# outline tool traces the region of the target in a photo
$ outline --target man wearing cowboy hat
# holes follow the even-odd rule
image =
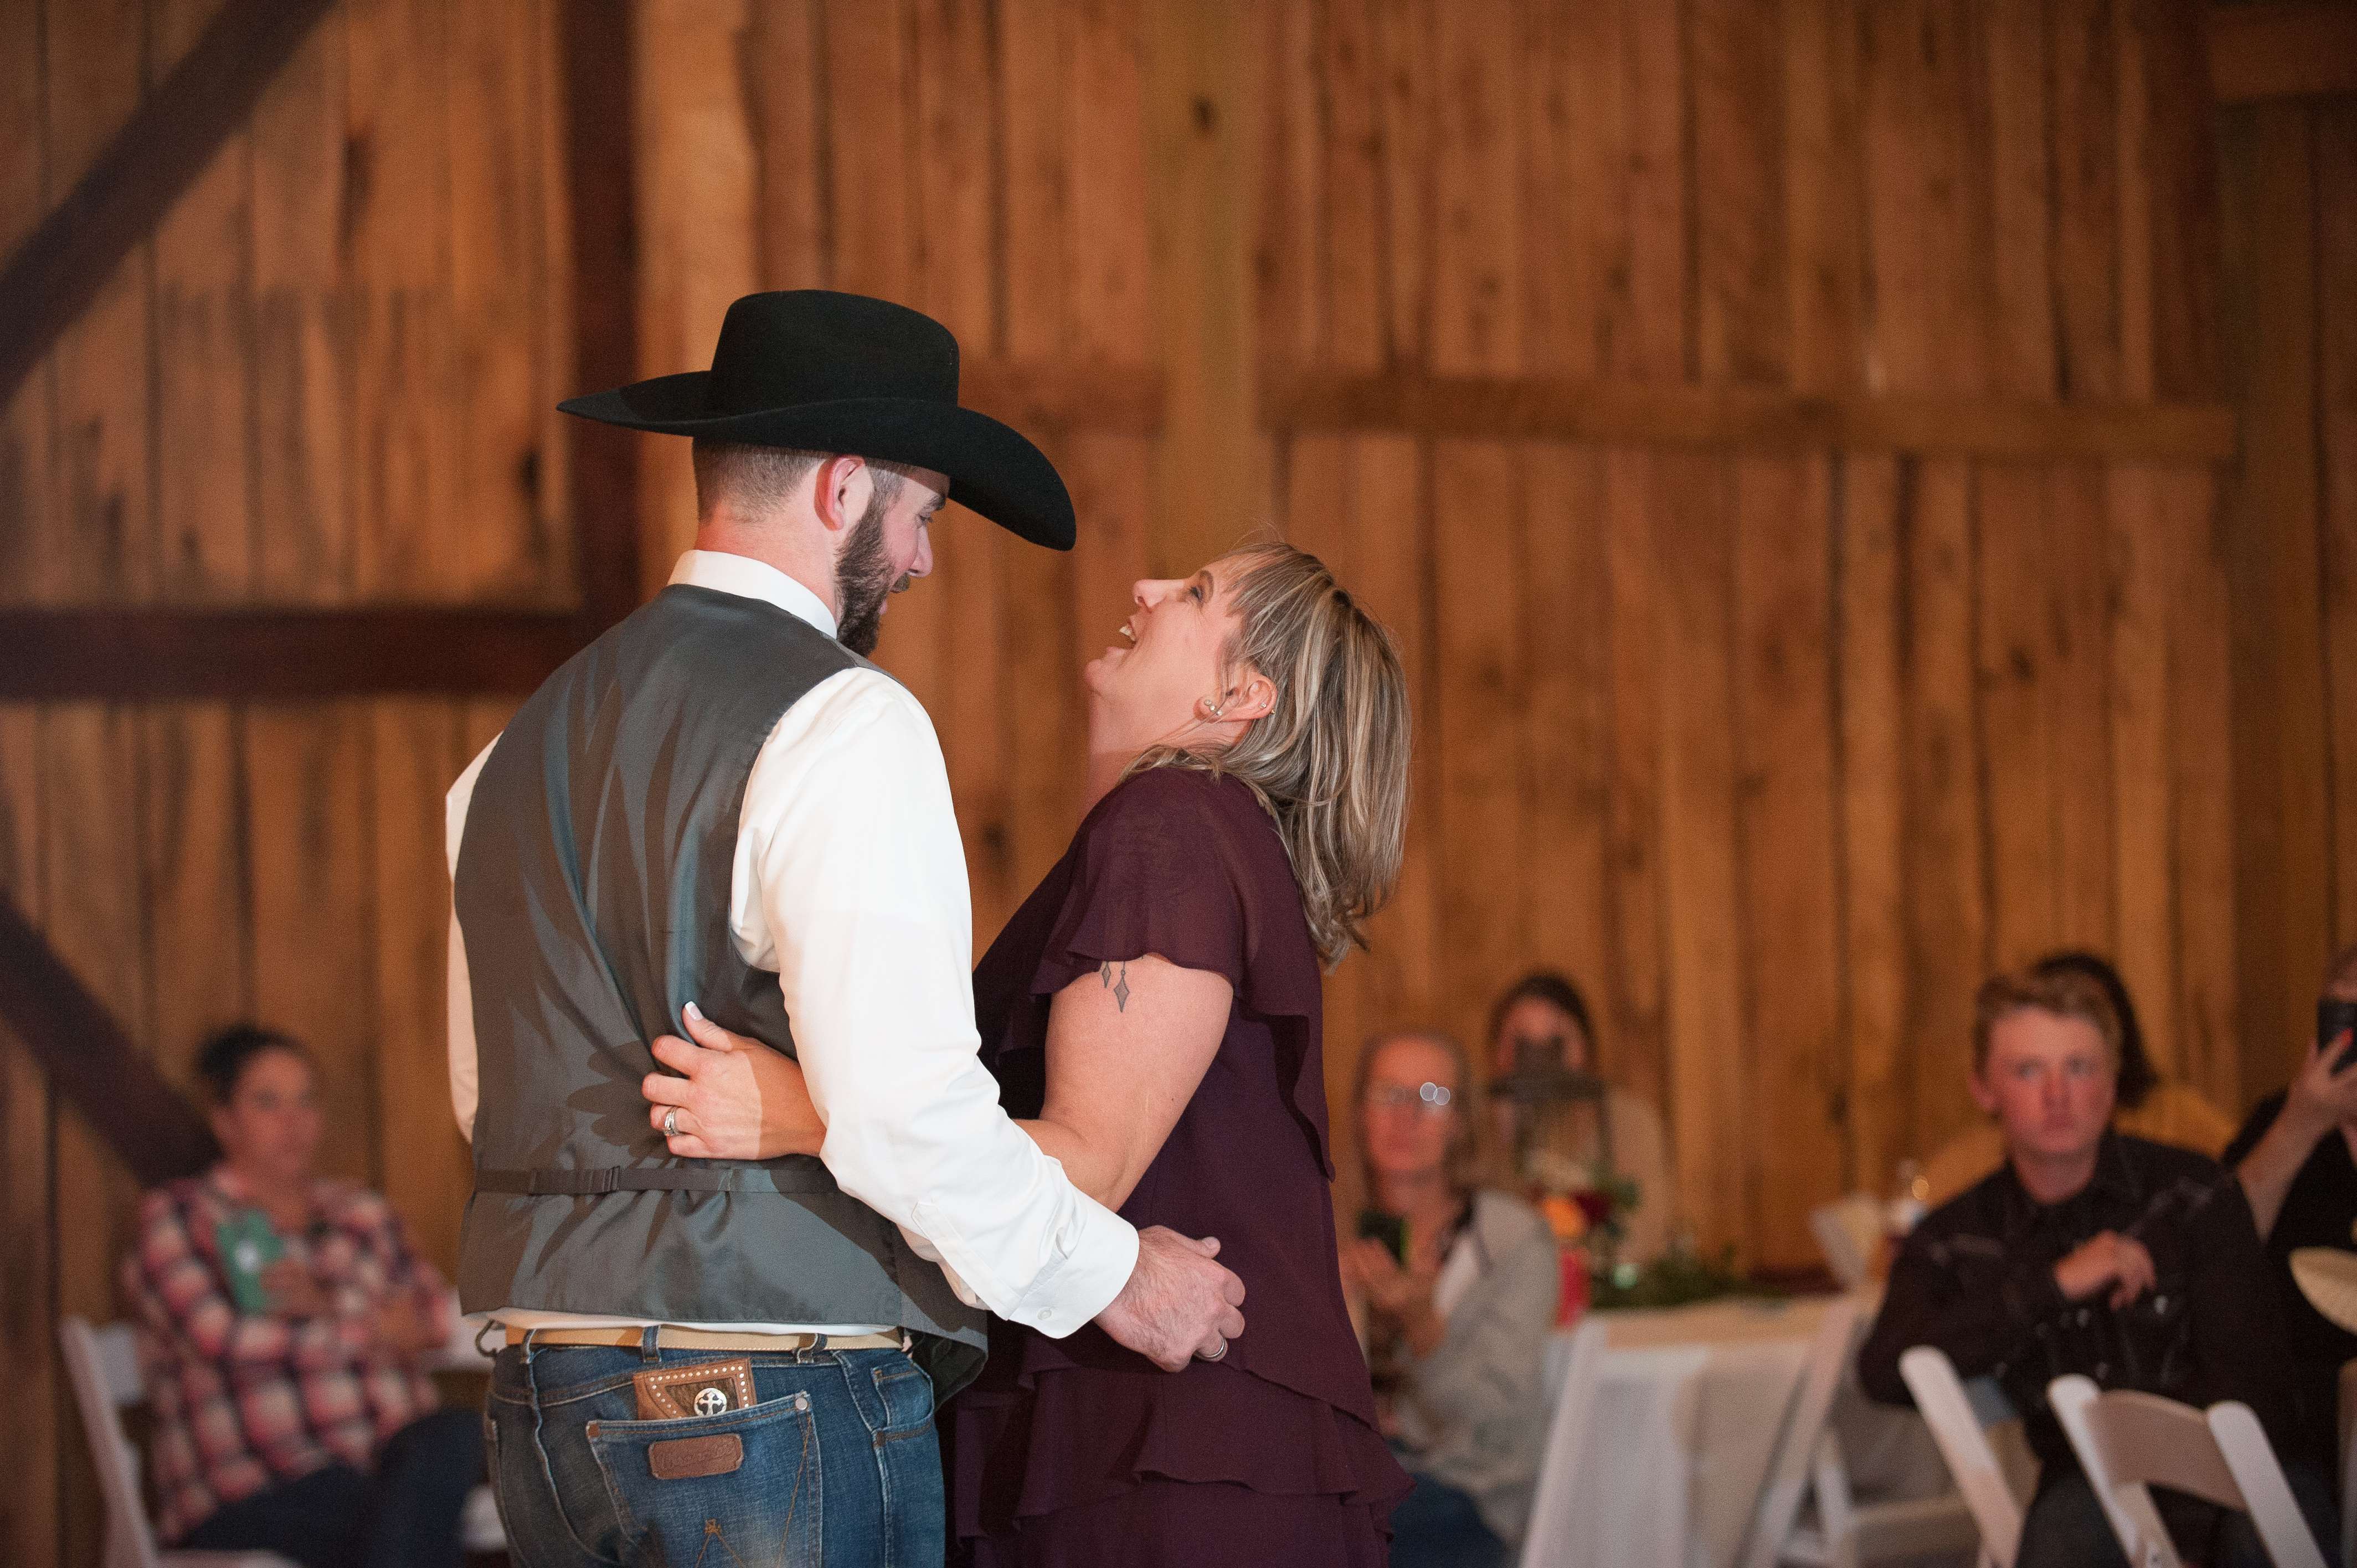
[[[1070,497],[1047,458],[1015,431],[956,404],[957,345],[937,322],[882,300],[807,290],[747,296],[729,309],[710,369],[567,402],[584,418],[694,437],[700,532],[662,592],[552,675],[451,790],[453,1101],[476,1158],[458,1278],[464,1306],[504,1330],[489,1406],[494,1477],[510,1532],[539,1563],[711,1561],[940,1562],[943,1497],[931,1422],[935,1396],[972,1377],[985,1345],[983,1308],[1060,1336],[1091,1320],[1168,1369],[1242,1329],[1242,1286],[1201,1244],[1157,1229],[1141,1234],[1081,1193],[1004,1114],[975,1055],[965,873],[940,748],[921,707],[866,660],[889,594],[931,571],[930,520],[952,498],[1031,542],[1065,550],[1075,535]],[[641,1103],[641,1082],[674,1026],[726,1045],[705,1019],[795,1057],[825,1130],[822,1158],[705,1160],[692,1115]]]

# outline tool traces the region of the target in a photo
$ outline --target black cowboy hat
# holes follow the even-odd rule
[[[957,404],[959,347],[949,329],[918,311],[879,299],[819,289],[751,294],[730,305],[708,370],[663,376],[561,403],[564,413],[638,430],[856,456],[936,469],[951,478],[951,498],[1028,541],[1061,551],[1073,546],[1076,519],[1068,491],[1050,462],[1030,441],[1006,424]]]

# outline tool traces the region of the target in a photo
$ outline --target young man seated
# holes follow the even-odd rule
[[[1860,1380],[1876,1400],[1908,1402],[1898,1363],[1908,1348],[1929,1344],[1944,1351],[1963,1378],[1994,1375],[2022,1414],[2041,1475],[2026,1519],[2017,1568],[2125,1563],[2045,1394],[2052,1379],[2079,1372],[2106,1389],[2138,1389],[2199,1406],[2231,1398],[2250,1403],[2281,1452],[2289,1415],[2278,1313],[2247,1202],[2230,1173],[2203,1155],[2108,1131],[2119,1063],[2120,1024],[2103,988],[2081,974],[2034,973],[1991,979],[1976,996],[1972,1094],[2003,1128],[2007,1159],[1990,1176],[1926,1218],[1909,1237],[1894,1264],[1882,1310],[1860,1355]],[[2268,1561],[2246,1519],[2159,1490],[2155,1498],[2180,1552],[2190,1560],[2262,1566]],[[2287,1455],[2292,1486],[2328,1557],[2337,1538],[2325,1476]]]

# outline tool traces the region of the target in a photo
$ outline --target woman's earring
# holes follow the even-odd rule
[[[1205,705],[1208,713],[1213,721],[1219,721],[1224,717],[1224,708],[1223,704],[1207,702]]]

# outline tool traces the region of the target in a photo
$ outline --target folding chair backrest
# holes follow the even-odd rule
[[[2212,1436],[2201,1412],[2180,1402],[2132,1390],[2099,1394],[2089,1409],[2087,1422],[2104,1448],[2106,1466],[2114,1483],[2135,1482],[2169,1487],[2230,1509],[2246,1509],[2244,1499]]]
[[[1812,1468],[1846,1364],[1855,1342],[1862,1304],[1856,1295],[1845,1295],[1829,1304],[1819,1324],[1775,1454],[1774,1466],[1760,1497],[1748,1538],[1749,1544],[1743,1560],[1748,1568],[1773,1568],[1792,1532],[1812,1477]]]
[[[2322,1568],[2322,1559],[2284,1480],[2279,1465],[2247,1405],[2225,1401],[2204,1411],[2134,1390],[2099,1392],[2089,1379],[2072,1374],[2050,1385],[2050,1400],[2125,1551],[2140,1568],[2179,1568],[2180,1561],[2152,1501],[2147,1487],[2162,1485],[2251,1515],[2276,1568]]]
[[[2023,1515],[2021,1505],[1987,1436],[1986,1428],[2013,1414],[2002,1400],[1978,1401],[1957,1376],[1946,1354],[1932,1346],[1915,1346],[1900,1358],[1900,1372],[1980,1532],[1985,1559],[1996,1568],[2012,1568],[2018,1551]]]
[[[1876,1251],[1885,1232],[1886,1215],[1883,1204],[1868,1195],[1854,1193],[1813,1208],[1809,1216],[1811,1229],[1832,1273],[1846,1291],[1864,1287],[1872,1273]]]
[[[108,1568],[153,1568],[157,1552],[140,1491],[138,1454],[124,1430],[120,1408],[143,1402],[144,1393],[132,1328],[121,1323],[94,1327],[81,1316],[68,1316],[59,1322],[59,1340],[102,1487],[107,1515]]]
[[[2241,1402],[2222,1402],[2207,1409],[2206,1422],[2216,1446],[2244,1499],[2257,1533],[2277,1568],[2322,1568],[2322,1556],[2254,1412]]]

